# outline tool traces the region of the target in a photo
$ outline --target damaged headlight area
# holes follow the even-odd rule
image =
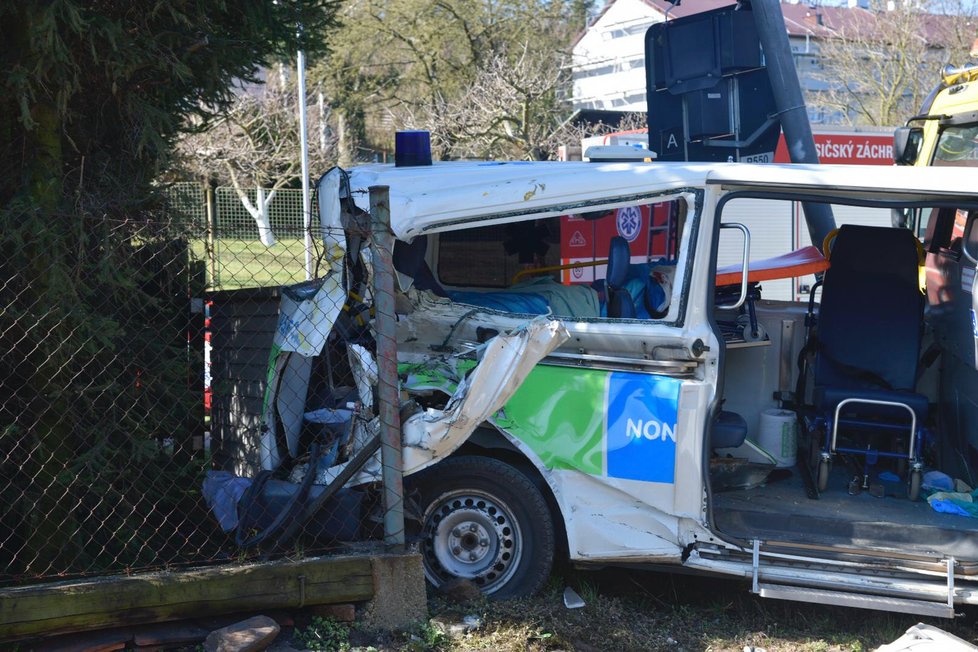
[[[260,470],[252,477],[240,477],[225,471],[211,471],[204,483],[204,495],[223,530],[234,533],[238,546],[271,550],[288,545],[300,532],[318,540],[345,541],[378,536],[374,524],[383,520],[378,495],[383,472],[380,451],[380,411],[377,405],[378,367],[368,304],[350,300],[368,295],[342,286],[339,274],[328,273],[324,278],[282,289],[277,326],[269,354],[263,403],[262,428],[259,450]],[[410,475],[448,457],[462,445],[476,429],[501,409],[537,363],[564,342],[570,335],[560,322],[541,315],[475,346],[433,353],[424,360],[398,365],[403,475]]]

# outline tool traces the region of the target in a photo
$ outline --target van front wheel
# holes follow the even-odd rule
[[[552,519],[545,499],[532,481],[512,466],[491,458],[475,456],[464,456],[445,460],[421,474],[416,481],[423,508],[421,550],[424,570],[427,580],[437,587],[455,578],[469,579],[485,594],[502,599],[531,595],[542,587],[550,573],[554,555],[554,531]]]

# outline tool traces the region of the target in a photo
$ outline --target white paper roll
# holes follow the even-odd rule
[[[781,468],[795,466],[797,454],[797,421],[795,412],[787,410],[775,409],[767,409],[761,415],[759,432],[757,444],[777,460],[777,467]]]

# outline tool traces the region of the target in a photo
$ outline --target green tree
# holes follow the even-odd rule
[[[569,110],[559,97],[566,80],[558,53],[526,50],[521,57],[512,61],[501,55],[488,60],[479,71],[466,93],[438,102],[436,110],[418,113],[405,106],[404,122],[408,127],[431,130],[435,146],[448,156],[462,158],[505,158],[547,160],[555,155],[557,147],[567,141],[568,129],[564,124]],[[569,142],[578,142],[581,135],[575,135]]]
[[[338,5],[332,0],[247,1],[229,2],[51,0],[0,4],[0,20],[6,35],[0,51],[0,357],[0,506],[4,527],[15,531],[0,542],[10,573],[80,572],[101,564],[127,565],[152,554],[155,523],[140,520],[149,492],[170,480],[144,471],[159,453],[158,440],[185,431],[194,400],[187,393],[186,342],[179,320],[188,292],[186,247],[174,238],[150,186],[168,162],[175,139],[195,115],[202,126],[233,101],[235,81],[251,79],[260,67],[303,46],[311,55],[322,51]],[[87,558],[81,543],[92,537],[104,539],[103,559]],[[298,42],[296,25],[318,38]],[[130,510],[134,523],[118,517]]]
[[[594,7],[590,0],[516,2],[512,0],[391,0],[384,2],[353,0],[345,3],[339,17],[343,27],[332,36],[333,51],[311,68],[309,88],[323,93],[330,118],[330,138],[319,138],[333,146],[330,153],[310,149],[322,167],[335,162],[345,166],[374,158],[377,149],[391,150],[394,130],[402,127],[431,130],[437,158],[480,157],[552,158],[568,128],[564,125],[569,109],[563,99],[567,81],[567,50]],[[191,152],[220,153],[224,160],[219,167],[230,171],[251,168],[250,178],[263,184],[282,183],[276,150],[266,138],[249,153],[242,146],[242,120],[258,128],[282,111],[243,95],[227,113],[218,129],[200,137],[184,139],[183,148]],[[282,141],[297,142],[296,129],[276,127]]]
[[[341,113],[350,117],[349,138],[365,139],[372,129],[374,140],[389,147],[393,128],[406,126],[431,129],[437,157],[509,155],[524,158],[546,157],[552,153],[534,133],[556,128],[553,117],[568,112],[562,98],[566,57],[574,36],[581,30],[592,3],[578,1],[454,0],[391,0],[385,3],[356,0],[345,5],[342,15],[344,28],[335,41],[336,53],[315,71],[335,106],[343,106]],[[480,125],[460,123],[462,114],[470,118],[479,115]],[[490,99],[498,116],[486,116]],[[479,88],[499,95],[487,99]]]

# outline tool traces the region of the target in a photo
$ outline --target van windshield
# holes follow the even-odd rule
[[[932,166],[955,166],[978,167],[978,125],[972,123],[971,125],[949,126],[943,129],[940,135],[935,151]]]

